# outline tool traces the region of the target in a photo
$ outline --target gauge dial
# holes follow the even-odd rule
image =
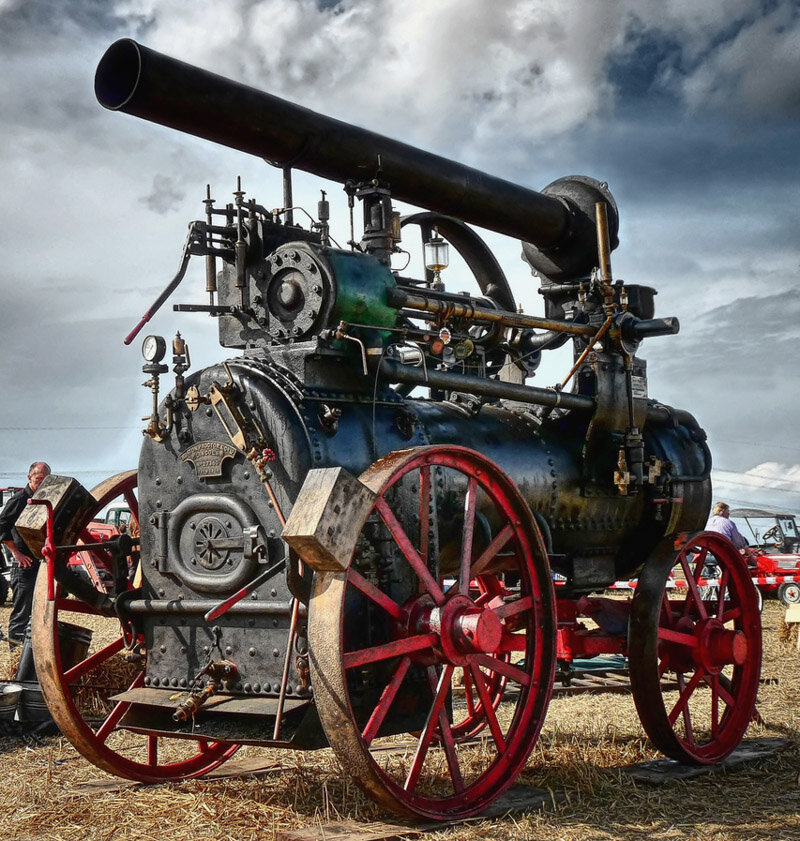
[[[166,352],[166,342],[163,337],[155,335],[149,335],[145,337],[142,346],[142,355],[147,362],[154,363],[160,362],[163,358]]]

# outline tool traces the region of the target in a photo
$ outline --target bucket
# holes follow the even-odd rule
[[[17,719],[21,722],[33,723],[53,720],[43,697],[35,667],[31,634],[31,628],[29,623],[16,676],[21,689],[17,706]],[[91,642],[92,630],[64,622],[58,622],[59,645],[62,671],[68,670],[86,658]]]
[[[51,716],[45,701],[38,681],[20,681],[21,691],[17,707],[17,717],[20,722],[32,723],[51,720]]]
[[[67,671],[87,657],[92,636],[92,630],[65,622],[58,622],[59,643],[61,658],[62,670]],[[22,682],[37,681],[32,643],[30,622],[25,635],[22,652],[16,674],[16,680]]]
[[[58,628],[62,668],[65,672],[85,659],[88,653],[92,637],[92,630],[66,622],[58,622]]]
[[[2,682],[0,685],[0,721],[10,721],[14,720],[18,704],[23,688],[21,684],[12,682]]]

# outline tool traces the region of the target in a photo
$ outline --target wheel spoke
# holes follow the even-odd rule
[[[729,623],[734,622],[742,617],[742,610],[741,606],[737,605],[725,613],[720,617],[720,621],[725,625]]]
[[[532,597],[528,596],[504,603],[496,608],[493,608],[493,612],[501,619],[507,619],[513,616],[516,616],[531,609],[533,605]]]
[[[704,679],[713,690],[714,688],[711,682],[712,678],[716,678],[716,686],[715,695],[719,697],[729,708],[736,704],[736,700],[727,690],[719,679],[719,675],[713,676],[704,675]]]
[[[106,718],[96,732],[96,736],[101,743],[105,743],[108,737],[130,707],[130,702],[122,701],[118,701],[115,705],[111,712]],[[129,687],[129,690],[142,686],[144,682],[144,672],[142,671],[136,677]]]
[[[431,514],[430,507],[430,466],[425,465],[420,468],[419,475],[420,486],[419,509],[419,528],[420,544],[419,555],[426,567],[429,559],[429,548],[430,518]]]
[[[525,651],[527,646],[527,634],[523,633],[504,633],[496,653],[504,654],[516,651],[519,652]]]
[[[443,707],[450,685],[450,679],[454,667],[449,664],[442,671],[425,726],[419,738],[417,748],[404,785],[405,791],[414,791],[419,781],[425,759],[439,723],[439,714]]]
[[[719,587],[717,611],[716,616],[720,617],[723,615],[725,598],[729,584],[729,572],[727,568],[724,568],[720,577],[720,583]]]
[[[154,767],[158,765],[158,739],[156,735],[151,733],[147,735],[147,765]]]
[[[476,677],[473,681],[472,670],[464,668],[463,673],[463,683],[465,694],[465,701],[469,715],[474,716],[476,712],[475,698],[472,693],[473,688],[477,688],[475,681],[483,682],[483,673],[478,670]],[[477,694],[480,695],[479,689]]]
[[[682,712],[682,716],[684,724],[685,739],[687,743],[694,744],[695,741],[690,709],[688,705],[688,695],[687,698],[687,702],[683,707]],[[678,680],[679,692],[682,693],[685,691],[684,678],[682,673],[678,675]]]
[[[675,617],[674,617],[668,596],[668,592],[665,590],[661,597],[660,615],[661,619],[665,620],[669,627],[674,627],[675,623]],[[660,627],[664,627],[660,624],[659,622]]]
[[[470,572],[472,577],[479,576],[495,557],[506,545],[513,535],[514,531],[511,524],[506,524],[481,554],[479,558],[473,563]]]
[[[681,711],[688,715],[688,705],[689,699],[703,678],[703,673],[699,668],[692,676],[688,684],[683,685],[684,678],[682,673],[678,673],[679,697],[668,717],[670,722],[674,724]]]
[[[717,738],[719,731],[719,693],[720,683],[718,674],[706,679],[710,686],[712,695],[711,700],[711,727],[712,737]]]
[[[362,736],[366,744],[370,745],[378,732],[393,702],[411,664],[410,657],[403,657],[390,682],[384,690],[378,702],[363,731]]]
[[[419,579],[421,584],[434,600],[437,605],[442,605],[445,600],[444,593],[414,548],[406,533],[383,497],[379,497],[376,503],[376,508],[393,538]]]
[[[477,482],[475,477],[470,477],[464,503],[464,519],[462,535],[462,551],[459,576],[459,593],[466,596],[469,588],[473,543],[477,490]]]
[[[688,615],[692,602],[700,615],[701,620],[707,619],[707,612],[701,595],[698,588],[696,577],[699,563],[701,570],[703,561],[699,560],[695,566],[695,571],[691,570],[690,566],[685,554],[681,554],[680,561],[689,589],[684,606],[683,615]],[[701,553],[704,559],[705,554]]]
[[[374,646],[345,653],[343,659],[345,669],[349,669],[367,664],[381,661],[431,648],[439,639],[438,634],[432,632],[425,634],[411,636]]]
[[[353,586],[379,606],[395,620],[401,621],[403,617],[403,613],[399,605],[355,570],[351,569],[348,572],[348,580]]]
[[[106,615],[88,603],[72,599],[57,598],[55,604],[57,610],[63,612],[68,612],[95,616]]]
[[[476,663],[470,663],[470,670],[473,674],[475,678],[475,682],[487,721],[491,733],[499,753],[506,751],[506,742],[496,715],[493,703],[483,679],[483,674]]]
[[[509,663],[486,654],[473,655],[477,664],[515,681],[524,687],[531,683],[531,677],[527,672],[520,668]]]
[[[92,671],[122,649],[124,644],[122,636],[113,642],[107,645],[82,661],[75,666],[64,673],[64,681],[67,685],[71,685],[84,675]]]
[[[678,644],[690,648],[697,648],[699,644],[697,638],[692,634],[676,631],[662,627],[658,627],[658,639],[664,641]]]
[[[135,518],[138,524],[139,508],[138,501],[132,489],[127,489],[123,494],[124,499],[131,512],[132,517]]]
[[[438,729],[444,750],[452,783],[455,792],[460,794],[464,789],[464,783],[456,750],[452,731],[446,710],[442,704],[438,714]],[[434,688],[436,683],[436,672],[434,667],[428,667],[429,680]],[[450,667],[450,675],[447,679],[447,683],[441,686],[450,691],[450,682],[453,671]],[[446,677],[443,672],[442,678]]]

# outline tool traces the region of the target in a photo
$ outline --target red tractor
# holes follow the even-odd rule
[[[786,605],[800,603],[800,534],[795,515],[754,508],[731,509],[730,517],[746,522],[746,529],[739,529],[747,538],[751,537],[748,562],[754,582],[764,595],[776,595]]]

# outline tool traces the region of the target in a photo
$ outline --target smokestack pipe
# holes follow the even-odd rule
[[[380,174],[395,198],[531,243],[547,255],[546,265],[565,262],[565,275],[587,273],[596,264],[597,250],[593,219],[595,201],[609,202],[612,245],[616,243],[616,207],[605,185],[582,176],[562,179],[539,193],[400,142],[319,114],[277,97],[158,53],[127,38],[112,43],[98,64],[95,81],[96,98],[107,109],[120,111],[260,157],[282,168],[293,167],[333,181],[368,181],[376,177],[380,158]]]

